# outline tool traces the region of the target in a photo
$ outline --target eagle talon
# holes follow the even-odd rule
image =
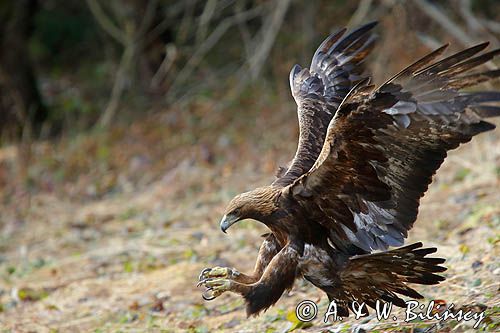
[[[206,287],[208,289],[213,289],[209,286],[207,286],[207,283],[212,280],[214,279],[211,278],[206,278],[198,282],[197,287],[202,286],[202,285]]]
[[[199,276],[199,281],[201,281],[206,278],[205,274],[206,275],[213,269],[211,268],[204,268],[201,272]]]
[[[204,279],[211,278],[226,278],[231,279],[240,274],[234,269],[233,269],[226,267],[221,267],[217,266],[217,267],[210,268],[206,268],[202,270],[199,276],[199,281],[206,280]]]
[[[198,286],[199,285],[203,285],[207,288],[202,294],[203,299],[207,300],[212,300],[219,296],[226,291],[230,291],[232,283],[231,280],[225,279],[219,279],[209,278],[199,282]]]
[[[213,300],[218,296],[216,296],[212,293],[210,294],[208,294],[214,290],[211,288],[207,288],[207,290],[206,290],[202,293],[202,297],[205,301],[209,301]]]
[[[204,280],[201,280],[197,283],[197,287],[199,287],[205,283],[208,279],[202,279]]]

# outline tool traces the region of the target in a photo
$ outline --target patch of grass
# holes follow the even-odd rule
[[[48,291],[44,289],[20,288],[17,292],[17,297],[22,301],[38,301],[48,296]]]
[[[457,171],[456,172],[453,180],[456,182],[460,182],[462,181],[471,173],[471,169],[467,168],[463,167],[465,168],[462,168]]]
[[[186,319],[196,319],[201,318],[207,315],[208,311],[206,307],[202,305],[193,305],[191,306],[190,306],[185,310],[183,314]]]
[[[130,219],[138,215],[139,215],[140,211],[138,209],[134,207],[131,207],[127,209],[117,217],[122,221]]]

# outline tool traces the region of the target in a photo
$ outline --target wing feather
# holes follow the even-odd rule
[[[275,183],[284,186],[291,184],[294,180],[309,170],[316,160],[321,150],[329,123],[336,112],[339,105],[352,87],[363,78],[362,73],[364,69],[362,62],[374,47],[375,37],[369,33],[377,23],[373,22],[365,25],[344,36],[346,29],[342,29],[331,35],[318,47],[312,59],[310,68],[303,68],[297,65],[292,68],[289,79],[292,94],[297,104],[299,125],[299,140],[297,150],[293,160],[289,163],[289,167],[281,169]]]
[[[444,160],[448,151],[470,140],[474,135],[493,129],[494,125],[482,119],[500,115],[500,107],[486,103],[500,103],[500,92],[462,92],[456,89],[466,88],[500,76],[500,70],[471,74],[464,73],[490,60],[500,52],[496,50],[474,56],[486,48],[487,43],[483,43],[431,64],[445,47],[440,48],[403,70],[377,89],[362,83],[354,88],[345,98],[329,125],[322,149],[311,169],[282,190],[286,196],[299,203],[304,215],[328,228],[330,241],[339,249],[350,254],[371,252],[373,250],[402,245],[417,216],[419,201],[432,181],[432,177]]]

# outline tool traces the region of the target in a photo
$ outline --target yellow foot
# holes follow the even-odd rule
[[[198,283],[198,286],[202,285],[207,288],[202,294],[203,299],[208,300],[206,301],[212,300],[219,296],[226,291],[231,290],[232,285],[232,281],[228,279],[214,278],[210,278],[202,280]]]
[[[202,281],[211,278],[224,278],[231,279],[239,275],[239,272],[234,269],[235,268],[221,267],[216,267],[212,268],[206,268],[202,270],[199,277],[199,281]]]

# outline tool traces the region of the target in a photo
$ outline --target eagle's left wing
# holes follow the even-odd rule
[[[294,66],[290,73],[290,85],[292,94],[297,104],[297,109],[299,124],[299,140],[296,153],[288,168],[281,170],[275,183],[284,186],[291,184],[294,180],[309,170],[316,160],[321,150],[329,123],[341,102],[353,86],[361,79],[364,70],[363,61],[373,48],[375,39],[371,32],[376,22],[364,25],[344,36],[345,28],[331,35],[319,46],[312,59],[310,68],[302,68],[298,65]]]
[[[493,129],[494,125],[481,119],[500,115],[500,107],[484,104],[490,102],[500,102],[500,92],[459,92],[460,88],[467,87],[500,75],[499,70],[468,74],[463,73],[499,55],[500,49],[475,56],[486,47],[486,42],[453,55],[440,61],[426,65],[444,51],[443,47],[414,63],[373,92],[373,87],[361,86],[354,89],[342,104],[330,123],[325,141],[320,155],[311,169],[282,191],[286,196],[299,204],[304,215],[328,228],[330,239],[339,250],[353,254],[402,245],[416,218],[420,199],[431,183],[433,175],[443,162],[448,151],[469,140],[476,134]]]

